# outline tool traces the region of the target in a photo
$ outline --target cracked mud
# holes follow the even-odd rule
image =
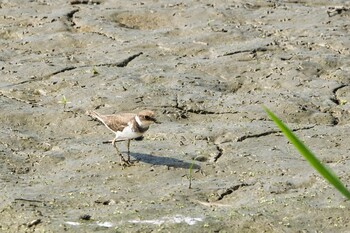
[[[0,79],[0,182],[2,189],[0,200],[0,232],[7,232],[299,232],[344,232],[350,228],[349,203],[311,168],[279,132],[263,111],[262,105],[267,106],[286,122],[329,167],[333,168],[343,182],[349,186],[350,112],[349,78],[350,50],[349,22],[350,6],[346,1],[230,1],[141,1],[83,0],[57,1],[43,0],[25,1],[0,1],[1,18]],[[114,137],[105,127],[89,119],[85,114],[86,110],[98,109],[102,114],[135,111],[146,108],[154,110],[162,124],[152,126],[141,141],[132,142],[131,157],[139,162],[124,169],[119,165],[119,159],[111,145],[102,143]],[[118,147],[125,153],[126,145],[121,142]]]

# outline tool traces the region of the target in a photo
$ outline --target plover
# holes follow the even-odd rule
[[[116,149],[121,159],[122,165],[130,165],[130,140],[135,139],[142,137],[144,133],[148,130],[150,125],[155,122],[157,123],[154,112],[150,110],[141,110],[138,114],[132,113],[122,113],[111,115],[102,115],[94,111],[87,111],[87,115],[102,122],[108,129],[115,133],[115,137],[112,141],[112,144]],[[117,141],[127,141],[127,147],[128,151],[126,160],[123,155],[122,155],[116,145]]]

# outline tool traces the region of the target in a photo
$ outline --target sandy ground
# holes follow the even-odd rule
[[[278,131],[263,111],[262,105],[266,105],[285,121],[346,184],[350,186],[350,132],[349,128],[350,94],[349,80],[350,76],[350,4],[345,1],[223,1],[182,1],[46,0],[2,0],[0,4],[0,103],[1,107],[0,116],[0,232],[350,232],[349,202],[317,174],[313,170]],[[104,114],[120,112],[137,112],[142,109],[153,109],[162,123],[152,126],[143,140],[131,142],[132,158],[139,161],[133,166],[123,169],[112,146],[102,142],[113,138],[113,133],[84,114],[92,109]],[[126,143],[119,143],[121,150],[125,152]],[[189,190],[189,176],[193,186]]]

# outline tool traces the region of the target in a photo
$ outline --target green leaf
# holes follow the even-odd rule
[[[341,193],[350,200],[350,192],[339,179],[332,170],[321,163],[320,161],[313,153],[283,122],[272,112],[267,108],[263,107],[265,111],[282,132],[285,136],[295,147],[299,152],[314,168],[316,170],[330,183]]]

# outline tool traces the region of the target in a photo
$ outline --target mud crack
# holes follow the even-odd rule
[[[344,85],[346,84],[342,85],[341,85],[332,90],[333,95],[334,96],[330,98],[331,101],[338,105],[341,105],[342,103],[342,102],[337,93],[339,90],[349,85]]]
[[[122,43],[125,41],[116,38],[116,37],[113,36],[108,34],[108,33],[101,32],[95,31],[90,32],[93,33],[94,33],[101,36],[105,37],[114,41],[118,41],[118,42]]]
[[[115,67],[115,66],[118,67],[125,67],[132,61],[139,56],[143,54],[143,52],[139,52],[139,53],[132,55],[121,61],[116,63],[109,63],[96,65],[96,66],[100,66]]]
[[[29,79],[13,84],[11,84],[3,86],[1,87],[10,87],[19,85],[29,83],[35,82],[42,81],[46,80],[55,75],[69,71],[76,69],[90,67],[90,65],[84,65],[82,66],[73,66],[65,67],[61,69],[48,74],[44,75],[40,77],[36,76],[34,76]],[[136,54],[135,54],[121,61],[116,63],[102,64],[94,65],[97,67],[107,66],[108,67],[115,67],[113,66],[119,67],[123,67],[127,66],[129,62],[130,62],[142,54],[144,54],[141,52]]]
[[[182,111],[184,111],[188,113],[191,113],[203,115],[212,115],[229,114],[234,114],[239,112],[232,112],[228,111],[226,112],[222,112],[210,111],[202,109],[185,109],[187,108],[177,106],[176,108]]]
[[[218,152],[216,156],[214,157],[213,161],[216,162],[217,162],[217,161],[223,154],[223,148],[221,148],[219,144],[215,144],[216,148]]]
[[[338,91],[345,87],[349,86],[344,84],[342,85],[341,85],[332,90],[333,96],[329,99],[337,105],[342,105],[346,103],[346,101],[341,99],[341,98],[338,93]],[[330,114],[333,118],[334,119],[332,123],[333,123],[334,126],[338,124],[340,122],[340,118],[334,111],[330,111]]]
[[[43,106],[40,104],[36,103],[36,101],[34,100],[26,100],[11,96],[4,93],[0,91],[0,97],[2,97],[10,99],[23,103],[31,105],[32,107]]]
[[[246,183],[242,183],[242,184],[235,185],[224,190],[219,191],[217,194],[218,197],[217,197],[215,201],[219,201],[223,199],[226,196],[231,194],[235,191],[236,191],[241,188],[246,186],[250,186],[250,185]]]
[[[74,27],[76,24],[73,19],[75,13],[79,11],[79,9],[74,9],[72,10],[66,14],[64,22],[67,27],[70,31],[74,31],[71,29],[74,29]]]
[[[237,141],[237,142],[241,142],[247,139],[252,138],[257,138],[270,135],[272,134],[281,133],[281,131],[279,130],[271,130],[273,131],[269,131],[257,134],[243,135],[243,136],[238,138]],[[300,128],[294,129],[291,130],[294,132],[304,130],[306,130],[311,129],[315,127],[315,125],[311,126],[308,126]]]
[[[78,4],[87,5],[100,5],[101,3],[100,1],[86,0],[73,0],[69,3],[72,5],[80,5]]]
[[[203,109],[197,109],[187,108],[186,105],[182,106],[181,107],[180,102],[178,96],[176,96],[176,102],[175,106],[171,106],[174,107],[182,112],[187,113],[191,113],[203,115],[213,115],[230,114],[235,114],[239,112],[237,111],[227,111],[221,112],[211,111]]]
[[[232,52],[228,52],[224,54],[219,56],[220,57],[227,56],[231,56],[236,54],[245,53],[249,53],[254,54],[258,52],[263,52],[267,51],[267,48],[263,47],[258,47],[258,48],[243,50],[234,51]]]
[[[42,81],[47,79],[51,77],[52,76],[62,73],[66,72],[67,71],[73,70],[79,67],[71,66],[70,67],[66,67],[59,70],[46,75],[44,75],[40,77],[34,76],[27,80],[22,81],[14,84],[11,84],[4,87],[9,87],[19,85],[33,82],[38,81]],[[84,66],[82,67],[86,67],[88,66]]]

